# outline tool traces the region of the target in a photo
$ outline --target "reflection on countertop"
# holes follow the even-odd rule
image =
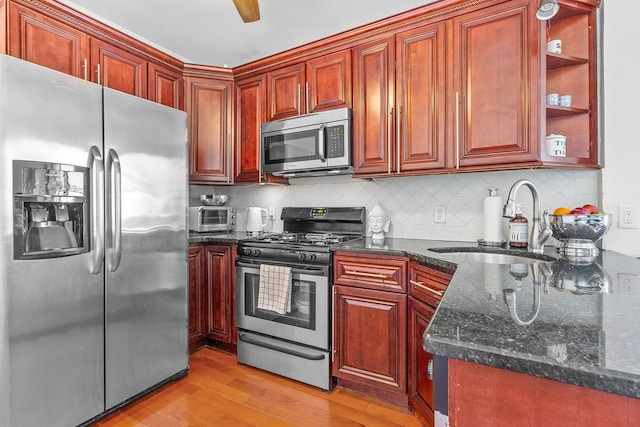
[[[263,236],[270,233],[264,232],[232,231],[212,232],[199,232],[189,231],[189,244],[206,244],[227,243],[236,244],[241,241]]]
[[[640,301],[640,260],[612,251],[604,251],[590,259],[567,259],[559,255],[553,246],[545,246],[544,253],[550,261],[527,264],[504,264],[477,262],[450,254],[435,252],[429,249],[444,247],[472,248],[476,243],[403,239],[386,239],[381,243],[367,239],[340,245],[336,250],[407,256],[418,261],[449,271],[455,271],[450,284],[423,338],[424,348],[433,354],[460,359],[640,399],[640,327],[638,320]]]

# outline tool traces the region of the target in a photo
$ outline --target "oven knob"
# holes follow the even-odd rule
[[[242,251],[243,255],[249,256],[250,254],[251,256],[251,249],[249,248],[243,248]]]
[[[316,254],[310,254],[308,260],[311,261],[315,261],[317,257],[316,258]]]
[[[302,252],[301,252],[299,253],[298,254],[298,260],[302,261],[306,259],[306,254]]]
[[[261,251],[259,251],[261,250],[257,248],[253,250],[253,256],[260,256]]]

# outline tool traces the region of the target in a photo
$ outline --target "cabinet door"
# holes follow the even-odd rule
[[[406,295],[402,294],[343,286],[334,286],[334,305],[335,309],[334,332],[334,350],[333,373],[336,377],[354,381],[386,391],[406,394],[406,340],[407,326]]]
[[[304,113],[304,108],[306,101],[304,86],[305,78],[305,64],[297,64],[292,66],[282,68],[268,73],[268,97],[269,101],[268,116],[269,121],[296,116]]]
[[[91,39],[91,57],[92,71],[95,75],[89,79],[104,86],[146,99],[147,97],[147,61],[142,58],[115,46],[97,39]]]
[[[392,162],[394,87],[393,83],[395,50],[394,36],[355,47],[352,51],[353,69],[353,133],[354,173],[359,174],[378,174],[391,172]]]
[[[206,305],[207,309],[206,322],[206,336],[229,344],[232,340],[232,315],[231,311],[232,299],[231,291],[232,289],[231,282],[232,276],[231,271],[232,267],[231,262],[231,247],[224,245],[205,245],[206,269]]]
[[[184,110],[184,82],[182,77],[179,73],[167,68],[150,62],[148,65],[148,99],[155,102],[180,110]]]
[[[399,33],[396,37],[397,67],[395,88],[397,101],[396,122],[396,171],[403,172],[440,168],[446,167],[445,149],[446,97],[445,46],[444,22]]]
[[[305,112],[308,113],[331,109],[351,106],[352,89],[351,78],[351,54],[350,50],[347,50],[324,56],[308,61],[306,65],[306,105]]]
[[[538,2],[527,0],[516,0],[462,15],[453,20],[453,44],[454,108],[450,120],[453,128],[454,144],[457,140],[458,163],[459,167],[511,163],[536,160],[538,156],[539,90],[539,74],[538,29],[540,24],[534,16]]]
[[[189,293],[189,351],[192,352],[204,345],[205,333],[205,299],[204,295],[205,287],[205,264],[204,249],[202,245],[193,245],[189,247],[189,286],[188,284]]]
[[[235,182],[261,182],[260,163],[261,159],[260,150],[260,124],[266,121],[266,74],[236,82],[236,139],[235,162]]]
[[[408,356],[408,389],[409,401],[419,418],[428,426],[433,426],[434,418],[433,408],[434,404],[433,364],[433,356],[422,348],[422,338],[435,311],[431,306],[424,304],[409,296],[408,305]]]
[[[232,179],[231,145],[232,131],[232,82],[205,78],[188,78],[186,80],[187,89],[186,100],[186,110],[188,114],[189,126],[189,154],[190,182],[195,183],[230,183]]]
[[[47,17],[37,12],[9,2],[9,16],[8,53],[12,56],[77,77],[87,79],[88,37],[85,33]]]

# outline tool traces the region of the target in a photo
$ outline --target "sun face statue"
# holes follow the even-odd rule
[[[368,216],[369,230],[371,231],[374,242],[379,241],[384,241],[385,237],[385,232],[389,232],[391,222],[389,218],[379,204],[378,202],[375,207],[371,211]]]

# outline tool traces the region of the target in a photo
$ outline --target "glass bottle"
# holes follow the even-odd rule
[[[528,220],[523,215],[521,204],[517,204],[516,207],[515,217],[509,221],[509,244],[511,248],[515,248],[524,249],[528,247]]]

